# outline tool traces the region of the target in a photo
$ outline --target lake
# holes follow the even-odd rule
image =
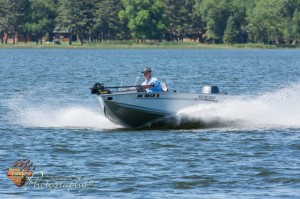
[[[72,197],[79,198],[300,198],[300,50],[105,50],[27,49],[0,49],[0,159],[2,172],[0,179],[0,198],[7,198],[68,198]],[[182,119],[211,124],[200,128],[149,129],[137,130],[125,129],[105,119],[95,95],[91,95],[89,88],[99,81],[107,86],[131,85],[144,80],[140,71],[146,66],[151,67],[153,74],[168,85],[170,91],[175,90],[179,92],[200,92],[202,86],[206,84],[218,85],[222,92],[238,96],[233,100],[205,107],[191,107],[178,114],[178,127]],[[33,176],[28,176],[25,185],[18,187],[7,176],[8,169],[21,167],[25,161],[29,169],[33,171]],[[14,161],[20,166],[13,166]]]

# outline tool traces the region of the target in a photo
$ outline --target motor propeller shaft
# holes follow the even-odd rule
[[[130,86],[114,86],[104,87],[104,84],[98,83],[97,83],[91,88],[91,94],[98,94],[96,95],[104,94],[108,94],[113,93],[108,89],[122,89],[124,90],[114,91],[115,92],[124,92],[128,91],[135,90],[138,92],[145,92],[145,90],[143,86],[142,85]]]

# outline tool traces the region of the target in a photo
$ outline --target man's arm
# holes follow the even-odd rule
[[[154,86],[154,84],[152,83],[149,85],[144,85],[143,87],[144,89],[153,88]]]

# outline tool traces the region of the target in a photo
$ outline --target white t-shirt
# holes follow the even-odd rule
[[[148,92],[162,92],[162,90],[160,82],[157,78],[153,77],[152,76],[149,80],[145,80],[142,84],[143,85],[152,85],[154,86],[147,89],[145,90]]]

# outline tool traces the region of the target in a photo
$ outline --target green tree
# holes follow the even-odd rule
[[[225,30],[223,39],[224,43],[228,43],[232,44],[237,42],[237,37],[238,33],[236,25],[233,17],[231,16],[230,16],[227,21],[226,29]]]
[[[284,15],[284,28],[283,30],[284,40],[286,44],[291,44],[295,45],[299,43],[300,26],[299,22],[300,20],[299,16],[300,4],[300,0],[287,0],[285,2],[283,10],[284,10],[283,17]]]
[[[230,14],[230,2],[227,0],[220,0],[217,2],[214,0],[196,0],[196,4],[195,7],[200,15],[204,21],[206,25],[206,31],[204,36],[206,40],[212,41],[216,43],[219,43],[223,41],[223,37],[224,31],[226,27],[226,22]]]
[[[261,42],[271,44],[276,44],[280,43],[283,37],[282,31],[285,25],[285,21],[284,14],[287,12],[284,10],[284,6],[287,0],[277,1],[279,0],[256,0],[256,3],[253,9],[249,10],[247,18],[248,20],[248,28],[251,40],[255,42]]]
[[[172,39],[180,40],[184,38],[199,38],[203,28],[203,25],[201,19],[197,13],[194,8],[195,2],[195,0],[180,0],[182,1],[174,0],[164,0],[166,6],[164,14],[164,18],[165,18],[167,23],[167,27],[166,36],[167,40],[174,40]]]
[[[291,28],[292,34],[292,44],[297,45],[295,44],[299,44],[300,40],[300,8],[297,8],[294,12],[292,20]]]
[[[119,16],[122,21],[128,21],[128,27],[130,30],[133,37],[143,41],[146,39],[160,39],[162,38],[166,28],[166,24],[163,18],[163,12],[165,7],[164,3],[160,0],[121,0],[124,6],[124,10],[120,10]]]
[[[22,32],[25,21],[25,17],[26,11],[29,7],[29,3],[28,0],[0,0],[0,28],[1,32],[9,34],[11,34],[14,40],[16,33]],[[5,42],[6,44],[7,42],[7,38]],[[15,43],[15,40],[12,42]]]
[[[73,34],[76,34],[81,44],[82,46],[83,44],[83,40],[85,35],[87,35],[91,34],[91,30],[93,25],[93,14],[95,13],[93,9],[94,9],[95,0],[85,1],[87,0],[59,0],[58,16],[56,17],[57,24],[61,29],[65,29],[65,28],[69,30],[69,44],[72,45],[72,40]]]
[[[46,34],[52,33],[55,26],[56,8],[57,4],[57,0],[29,0],[30,2],[30,8],[29,10],[24,28],[25,32],[28,33],[35,34],[36,36],[36,43],[38,43],[39,39],[42,45],[42,41],[41,37],[43,33],[48,33]]]
[[[117,39],[124,38],[128,35],[128,31],[127,24],[119,20],[118,15],[118,14],[123,8],[121,2],[121,0],[101,0],[95,5],[96,9],[95,10],[95,19],[94,17],[95,26],[94,30],[101,40],[106,39]]]
[[[247,20],[246,22],[247,11],[248,7],[251,7],[251,5],[253,2],[253,0],[232,0],[230,7],[230,16],[234,17],[233,18],[234,23],[236,27],[236,38],[235,43],[243,43],[247,42]]]

